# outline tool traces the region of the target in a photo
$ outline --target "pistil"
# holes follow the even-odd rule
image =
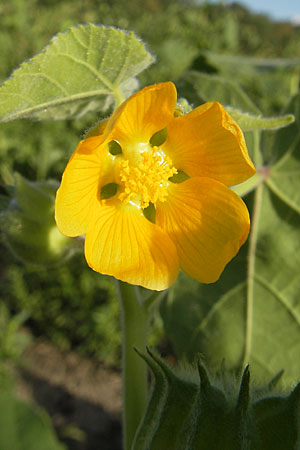
[[[123,160],[120,164],[120,175],[121,185],[123,188],[118,197],[122,202],[127,203],[131,202],[139,205],[143,209],[147,208],[150,203],[154,204],[158,201],[164,202],[168,194],[169,178],[177,173],[177,169],[173,167],[172,162],[159,147],[153,146],[150,151],[143,152],[138,163],[134,165],[127,160]]]

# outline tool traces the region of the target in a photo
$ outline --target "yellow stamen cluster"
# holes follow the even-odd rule
[[[138,205],[143,209],[148,207],[150,203],[154,204],[158,201],[165,202],[168,193],[167,190],[169,183],[168,179],[177,173],[177,169],[172,166],[172,161],[162,152],[157,147],[153,147],[151,151],[146,151],[141,154],[141,160],[135,165],[130,164],[128,160],[123,160],[121,163],[120,175],[121,183],[123,188],[119,196],[120,200],[125,203],[131,202]]]

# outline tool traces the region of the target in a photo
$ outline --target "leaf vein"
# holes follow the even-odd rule
[[[116,78],[114,82],[115,85],[119,85],[123,76],[128,65],[128,62],[131,55],[131,52],[132,46],[128,46],[130,47],[127,47],[127,51],[122,64],[120,68],[119,73],[116,77]],[[132,39],[131,35],[130,38],[131,39]]]
[[[283,307],[284,307],[300,328],[300,318],[296,315],[294,310],[293,310],[284,296],[277,290],[270,285],[264,278],[257,274],[255,276],[255,280],[259,283],[275,297]]]
[[[275,194],[292,209],[299,214],[300,214],[300,206],[295,203],[284,194],[273,182],[270,178],[267,178],[265,181],[268,186],[274,194]]]
[[[71,95],[65,99],[60,97],[38,105],[39,106],[32,106],[26,109],[19,111],[14,111],[10,114],[6,114],[3,118],[0,118],[0,122],[4,122],[9,120],[13,120],[19,118],[26,117],[28,114],[37,112],[41,110],[66,104],[80,100],[84,100],[93,97],[103,95],[108,95],[113,93],[102,90],[97,90],[76,94]]]
[[[107,87],[112,91],[114,90],[114,85],[104,76],[92,66],[88,63],[80,60],[71,55],[70,55],[66,53],[60,52],[56,54],[70,59],[76,63],[85,67],[102,82]]]
[[[229,290],[223,295],[220,298],[217,302],[213,303],[212,307],[210,308],[208,312],[201,320],[198,326],[195,330],[191,337],[190,342],[190,347],[193,348],[193,343],[200,331],[204,329],[207,325],[209,321],[213,316],[220,308],[226,301],[230,300],[231,296],[241,290],[245,287],[245,282],[242,282],[235,286]]]
[[[20,72],[19,77],[25,77],[25,78],[29,76],[30,78],[35,77],[40,77],[44,78],[61,90],[65,96],[68,96],[69,94],[65,88],[57,81],[48,75],[42,72],[40,73],[30,72],[25,74],[21,73]],[[33,84],[32,82],[31,84]]]
[[[72,28],[70,29],[72,34],[74,38],[79,44],[80,45],[85,49],[88,50],[88,46],[83,43],[75,33],[75,30],[76,29]]]

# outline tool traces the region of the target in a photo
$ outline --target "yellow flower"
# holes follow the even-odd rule
[[[176,88],[170,81],[146,87],[128,99],[116,109],[112,116],[78,145],[65,170],[56,200],[56,220],[59,230],[67,236],[79,236],[85,234],[85,255],[89,266],[99,273],[111,275],[123,281],[156,290],[166,289],[175,281],[180,268],[190,276],[204,283],[214,282],[218,279],[225,266],[236,254],[249,234],[249,215],[245,203],[228,187],[242,182],[254,174],[255,170],[249,157],[243,135],[239,127],[218,102],[209,102],[184,115],[178,115],[176,108]]]

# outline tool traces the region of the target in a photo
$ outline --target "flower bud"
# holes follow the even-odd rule
[[[48,181],[36,182],[31,182],[27,180],[19,174],[15,174],[16,181],[14,194],[8,206],[2,213],[0,219],[1,228],[4,236],[4,241],[15,255],[25,263],[44,264],[53,264],[70,255],[77,248],[81,248],[80,241],[65,237],[57,229],[54,218],[54,207],[55,193],[57,189],[57,183]]]

